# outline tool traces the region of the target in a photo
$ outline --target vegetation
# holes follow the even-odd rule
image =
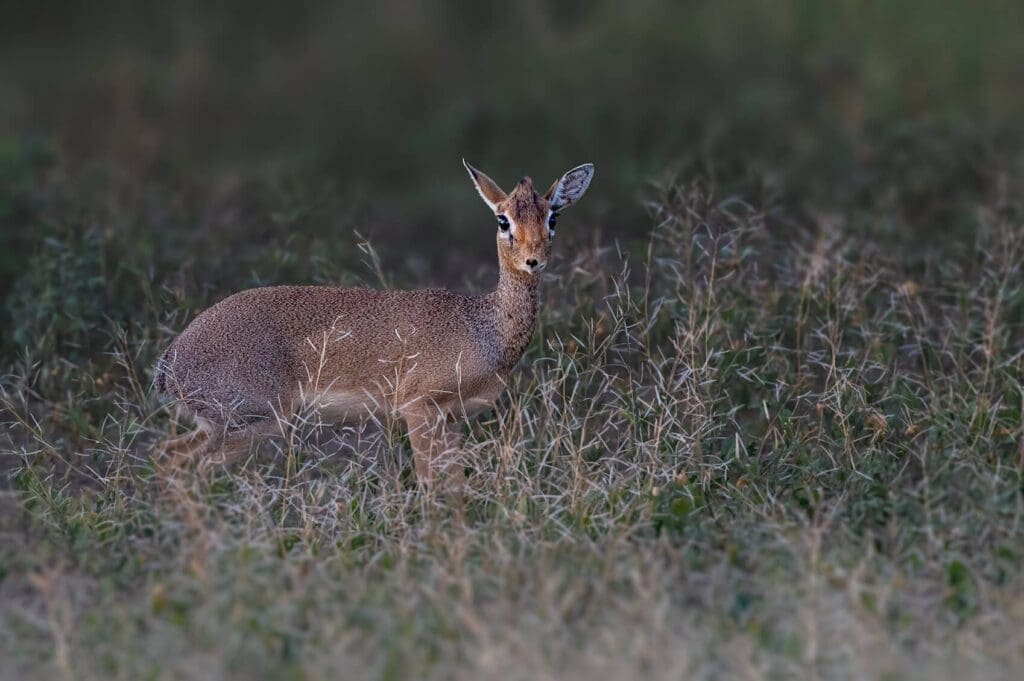
[[[49,678],[346,677],[1009,678],[1024,665],[1024,147],[1020,134],[1018,6],[961,7],[960,3],[767,4],[758,8],[564,3],[506,9],[500,20],[475,5],[404,14],[385,2],[381,13],[311,6],[286,17],[256,13],[250,26],[225,13],[154,9],[116,17],[68,17],[86,28],[50,54],[32,49],[57,35],[35,15],[12,19],[3,49],[0,197],[3,374],[0,382],[0,656],[5,676]],[[151,391],[153,363],[168,341],[201,310],[238,288],[283,282],[484,288],[494,281],[493,229],[458,161],[463,154],[505,184],[526,170],[541,184],[577,161],[598,164],[588,198],[564,218],[545,282],[540,330],[497,408],[467,425],[465,503],[417,491],[406,436],[389,422],[342,429],[304,414],[238,466],[170,468],[150,450],[180,424]]]

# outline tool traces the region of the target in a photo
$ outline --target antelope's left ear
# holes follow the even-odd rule
[[[504,200],[508,197],[493,180],[485,174],[472,166],[463,158],[463,163],[471,178],[479,194],[486,204],[493,210],[497,210],[497,204]]]
[[[588,188],[594,173],[594,164],[588,163],[575,167],[567,172],[551,186],[544,198],[551,203],[552,210],[556,212],[578,201]]]

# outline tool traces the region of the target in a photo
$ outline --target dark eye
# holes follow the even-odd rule
[[[508,218],[504,215],[498,215],[497,219],[500,230],[504,232],[509,230],[510,224]]]
[[[554,212],[549,216],[548,221],[548,225],[550,229],[554,229],[555,226],[557,221],[557,216]]]

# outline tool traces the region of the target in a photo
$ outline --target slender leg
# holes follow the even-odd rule
[[[203,428],[197,427],[192,430],[176,437],[170,438],[159,443],[156,447],[156,452],[173,456],[179,450],[186,450],[194,445],[197,438],[206,438],[206,432]]]
[[[449,490],[461,495],[465,487],[466,481],[461,448],[462,443],[461,422],[451,422],[441,424],[440,431],[442,447],[440,455],[447,467],[446,474],[446,485]]]
[[[168,459],[166,466],[169,470],[181,468],[191,461],[195,461],[203,468],[213,465],[227,465],[233,463],[250,451],[257,440],[273,434],[276,430],[274,423],[266,423],[246,429],[225,432],[224,428],[210,424],[199,426],[190,432],[162,443],[158,446],[157,451],[166,455]]]
[[[173,477],[175,472],[184,469],[192,458],[193,452],[208,445],[211,438],[209,430],[198,425],[193,431],[158,444],[154,450],[154,464],[160,479],[166,480]]]
[[[227,466],[236,462],[251,451],[254,446],[260,439],[274,434],[277,430],[276,424],[272,422],[266,422],[243,429],[226,432],[222,430],[215,433],[201,446],[190,452],[190,457],[195,459],[201,468],[207,468],[211,466]]]
[[[156,479],[164,495],[169,495],[176,498],[186,494],[184,479],[181,474],[187,469],[189,462],[194,460],[193,454],[208,447],[212,438],[210,430],[202,426],[197,426],[194,430],[184,435],[167,441],[158,446],[156,451],[164,456],[154,460]]]
[[[447,423],[444,414],[435,409],[426,408],[408,412],[404,415],[409,432],[417,478],[421,485],[430,487],[440,473],[447,487],[461,489],[465,481],[464,473],[458,456],[461,442],[459,424]]]

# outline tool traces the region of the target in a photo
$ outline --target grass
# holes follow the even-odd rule
[[[303,4],[302,9],[149,7],[60,13],[9,13],[0,45],[0,677],[19,678],[797,678],[905,679],[1015,678],[1024,664],[1024,151],[1018,5],[939,2],[625,4],[601,0],[481,8]],[[236,466],[168,468],[152,446],[182,426],[152,392],[152,366],[169,341],[200,311],[240,288],[286,282],[450,287],[477,292],[495,281],[492,226],[458,162],[462,154],[504,183],[528,171],[542,185],[578,161],[598,165],[589,195],[560,222],[537,335],[496,409],[465,425],[469,495],[461,506],[415,488],[407,438],[393,423],[332,428],[306,413]]]
[[[266,444],[241,466],[167,471],[149,455],[152,444],[176,425],[150,390],[152,362],[173,333],[220,292],[182,292],[174,277],[135,265],[158,252],[139,254],[127,231],[86,228],[43,244],[12,302],[21,352],[2,382],[7,488],[0,559],[2,648],[7,674],[55,677],[346,676],[381,678],[505,675],[526,678],[569,676],[909,678],[974,675],[1009,676],[1024,660],[1022,588],[1022,341],[1024,232],[1019,207],[987,193],[967,198],[964,239],[876,246],[877,230],[891,230],[882,206],[816,217],[712,195],[697,182],[651,187],[649,240],[629,249],[559,243],[560,258],[547,285],[540,331],[497,409],[466,426],[470,494],[463,508],[416,490],[402,431],[391,426],[340,429],[295,422],[288,438]],[[310,244],[292,242],[262,254],[262,270],[284,279]]]

